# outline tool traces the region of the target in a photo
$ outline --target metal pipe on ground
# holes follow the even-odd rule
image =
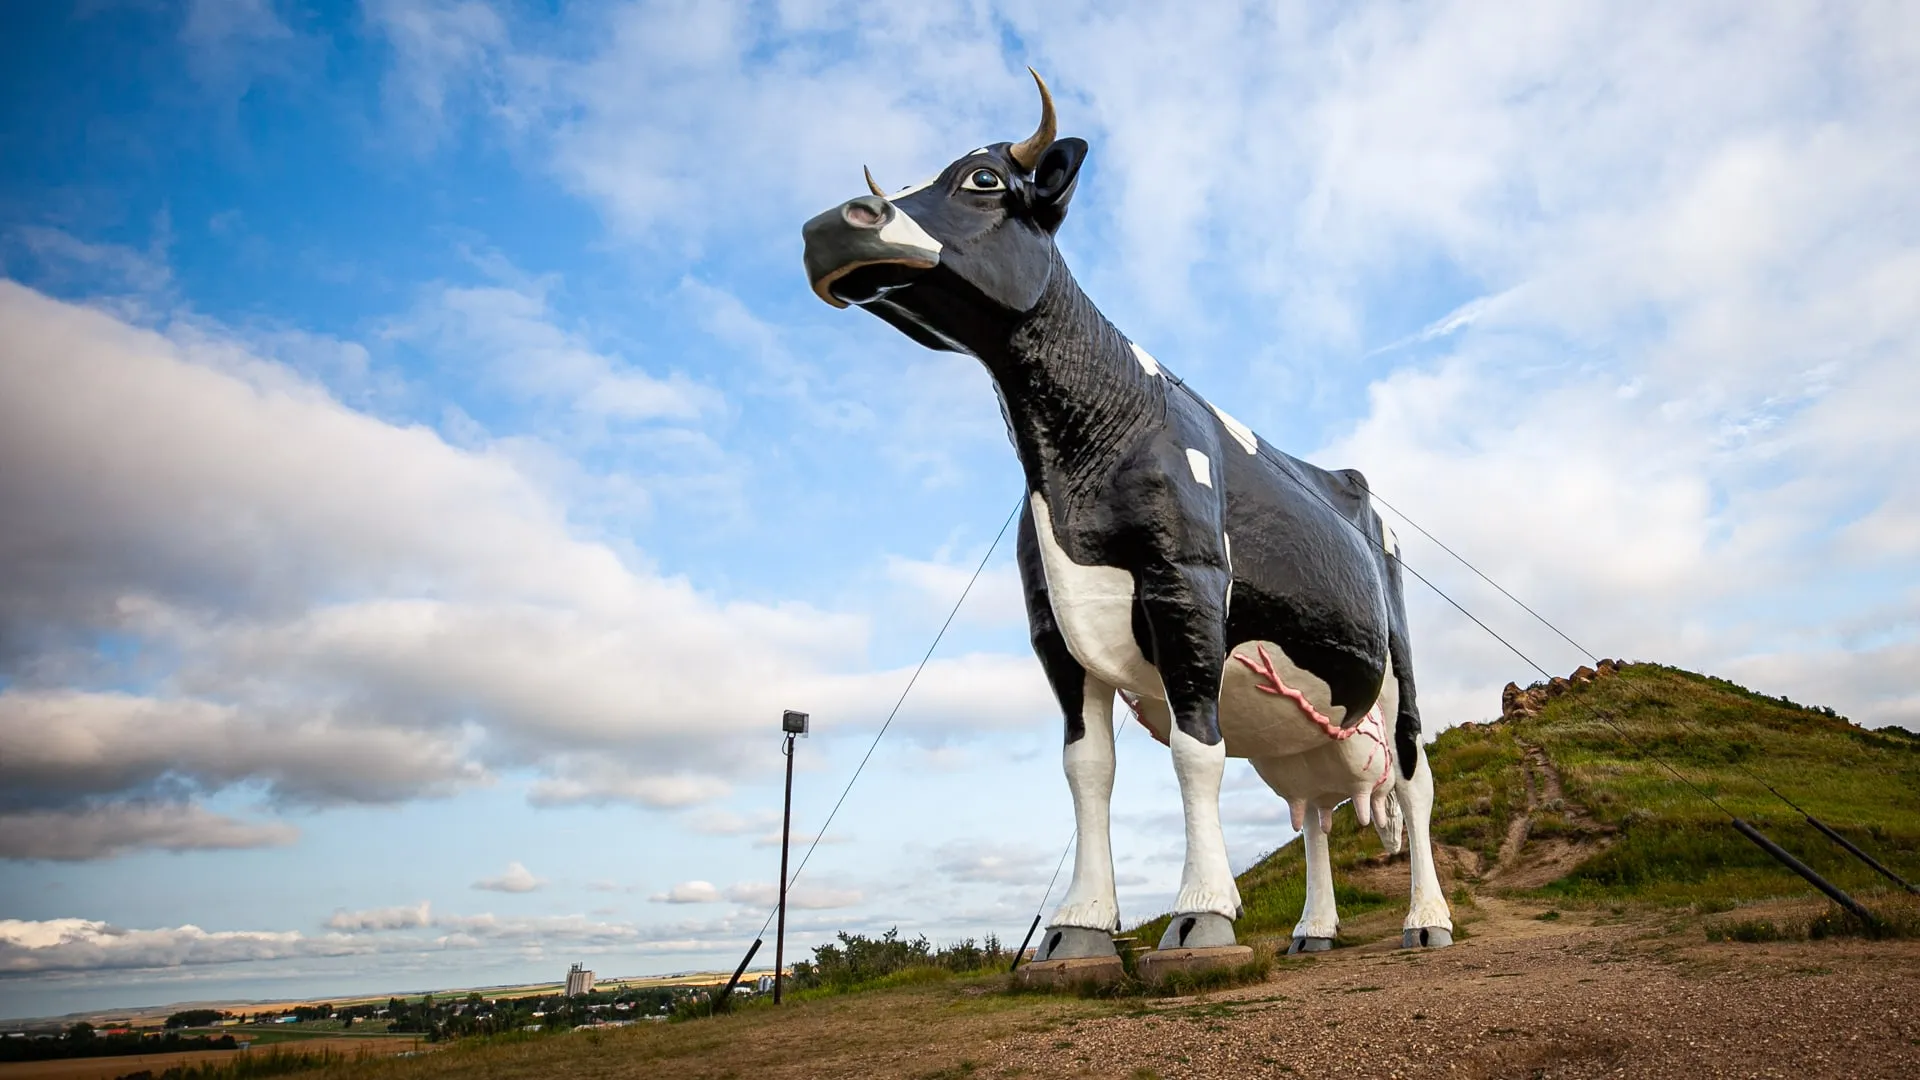
[[[1802,813],[1809,824],[1873,869],[1894,882],[1910,893],[1920,894],[1920,889],[1855,845],[1839,833],[1811,815]]]
[[[1009,968],[1009,974],[1017,969],[1040,924],[1042,916],[1037,913],[1019,948],[1015,951],[1013,961]]]
[[[1872,912],[1744,820],[1734,817],[1732,821],[1733,827],[1777,860],[1803,878],[1870,927],[1877,927],[1879,922]]]
[[[715,1011],[729,1010],[733,999],[732,996],[744,973],[762,944],[762,939],[756,938],[737,967],[726,985],[720,1000],[714,1004]]]

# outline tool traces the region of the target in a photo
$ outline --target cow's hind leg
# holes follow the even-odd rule
[[[1403,947],[1438,947],[1452,944],[1452,924],[1449,908],[1437,875],[1430,830],[1433,801],[1433,781],[1424,747],[1415,746],[1416,762],[1410,778],[1403,769],[1395,769],[1395,794],[1402,804],[1407,832],[1412,882],[1410,911],[1403,925]]]
[[[1327,800],[1307,802],[1304,821],[1299,824],[1305,856],[1306,888],[1302,914],[1293,931],[1289,954],[1320,952],[1331,949],[1338,932],[1339,924],[1329,849],[1329,831],[1332,809]]]
[[[1388,584],[1389,652],[1392,700],[1390,714],[1395,718],[1394,793],[1404,815],[1412,877],[1410,911],[1403,925],[1403,947],[1438,947],[1452,944],[1452,923],[1449,909],[1436,872],[1430,828],[1435,788],[1424,747],[1419,744],[1420,724],[1399,561],[1390,542],[1384,546],[1382,557]]]

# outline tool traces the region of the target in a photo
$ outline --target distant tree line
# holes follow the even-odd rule
[[[58,1038],[12,1038],[0,1040],[0,1062],[38,1061],[158,1053],[195,1050],[233,1050],[238,1045],[232,1035],[212,1036],[185,1035],[176,1031],[154,1034],[131,1033],[107,1035],[99,1034],[93,1025],[84,1021],[74,1025]]]

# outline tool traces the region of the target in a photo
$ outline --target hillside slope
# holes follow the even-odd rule
[[[1763,785],[1764,781],[1909,879],[1920,880],[1920,737],[1900,729],[1866,730],[1833,713],[1754,693],[1727,681],[1654,664],[1607,664],[1524,690],[1510,686],[1502,721],[1449,729],[1428,748],[1438,795],[1434,826],[1443,872],[1458,906],[1471,906],[1474,893],[1521,894],[1568,903],[1637,903],[1714,910],[1766,898],[1816,896],[1810,887],[1730,828],[1722,809],[1750,821],[1806,862],[1861,898],[1879,897],[1891,884],[1820,836]],[[1359,828],[1348,808],[1337,814],[1332,846],[1343,925],[1370,933],[1397,932],[1397,921],[1362,919],[1371,912],[1402,912],[1406,887],[1405,856],[1385,857],[1372,830]],[[1303,903],[1301,853],[1297,840],[1272,853],[1238,878],[1247,910],[1237,928],[1244,939],[1288,935]],[[1164,916],[1133,930],[1144,943],[1158,939]]]

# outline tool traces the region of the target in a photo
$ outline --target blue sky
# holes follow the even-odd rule
[[[1094,146],[1061,241],[1076,274],[1115,322],[1203,392],[1291,453],[1367,472],[1378,491],[1601,653],[1685,664],[1878,724],[1920,725],[1920,537],[1919,312],[1920,22],[1900,4],[1485,5],[715,4],[95,2],[12,6],[0,45],[0,963],[0,1016],[193,998],[335,994],[556,978],[573,959],[618,975],[725,965],[759,929],[776,869],[780,709],[815,714],[799,760],[796,829],[814,832],[1021,490],[987,378],[969,358],[924,352],[874,319],[819,304],[799,271],[799,224],[862,189],[860,165],[899,188],[977,144],[1025,136],[1036,115],[1028,63],[1055,87],[1063,129]],[[1000,550],[800,882],[795,938],[896,925],[940,939],[1023,932],[1070,829],[1052,705],[1029,652],[1009,552]],[[1123,730],[1115,841],[1126,918],[1160,911],[1178,879],[1180,827],[1164,751]],[[1429,727],[1486,718],[1525,665],[1411,584],[1418,676]],[[1407,557],[1554,671],[1582,661],[1401,526]],[[1285,808],[1236,764],[1224,805],[1236,866],[1287,840]]]

